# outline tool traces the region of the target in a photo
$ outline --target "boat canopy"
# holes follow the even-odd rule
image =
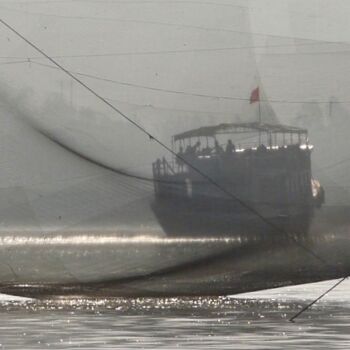
[[[190,130],[173,136],[173,140],[176,141],[182,140],[194,137],[214,137],[219,134],[236,134],[257,132],[261,133],[276,134],[294,134],[307,136],[307,130],[301,128],[279,124],[271,124],[265,123],[252,122],[248,123],[223,123],[218,125],[201,127],[199,128]]]

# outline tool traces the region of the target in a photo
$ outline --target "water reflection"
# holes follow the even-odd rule
[[[295,293],[296,289],[291,289],[283,294],[272,292],[254,296],[205,298],[150,298],[128,299],[123,298],[111,299],[63,299],[36,301],[31,300],[3,301],[0,307],[1,348],[12,348],[97,349],[155,348],[168,349],[184,348],[191,349],[215,348],[220,349],[286,349],[325,348],[341,349],[348,348],[350,341],[348,334],[350,303],[345,293],[348,288],[348,283],[335,292],[332,297],[319,303],[294,324],[287,319],[296,312],[313,296],[328,286],[323,283],[310,287],[298,287],[299,293]]]

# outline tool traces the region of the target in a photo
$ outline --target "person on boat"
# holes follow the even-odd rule
[[[203,148],[201,152],[201,155],[204,156],[210,156],[211,152],[212,152],[212,148],[208,146],[204,148]]]
[[[231,139],[229,139],[226,146],[226,151],[225,149],[226,154],[233,154],[231,153],[235,152],[235,145],[233,144]]]
[[[215,140],[215,146],[214,146],[216,154],[219,155],[220,155],[224,152],[222,147],[221,146],[218,142],[219,141]]]
[[[201,145],[200,141],[196,141],[198,142],[194,145],[194,153],[199,152],[200,151],[200,147]]]
[[[191,156],[195,155],[198,150],[199,152],[200,146],[200,141],[196,141],[198,142],[194,145],[193,146],[189,145],[186,147],[186,151],[185,152],[186,156],[190,155]]]
[[[177,154],[178,157],[176,158],[176,162],[178,166],[180,172],[183,172],[184,162],[183,163],[184,153],[183,148],[184,147],[180,146],[179,151]]]
[[[258,153],[265,153],[267,151],[267,147],[263,144],[261,144],[257,149]]]

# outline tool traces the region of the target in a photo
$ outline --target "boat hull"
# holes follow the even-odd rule
[[[205,236],[232,235],[244,233],[261,234],[271,233],[276,234],[307,234],[313,215],[313,208],[307,205],[293,206],[288,207],[265,205],[256,205],[248,203],[244,206],[232,200],[226,200],[210,198],[204,198],[196,200],[190,200],[186,198],[178,197],[174,198],[158,198],[152,203],[152,208],[160,224],[167,235],[174,236]]]

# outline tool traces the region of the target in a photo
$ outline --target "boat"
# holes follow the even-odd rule
[[[266,230],[271,231],[271,225],[281,231],[306,232],[315,209],[321,207],[324,201],[324,190],[318,181],[312,178],[311,163],[311,154],[313,146],[308,142],[308,130],[292,126],[253,122],[249,123],[228,123],[197,128],[172,136],[173,159],[159,158],[152,165],[154,182],[155,198],[153,208],[164,230],[170,234],[188,233],[202,234],[227,234],[239,230],[262,231]]]

